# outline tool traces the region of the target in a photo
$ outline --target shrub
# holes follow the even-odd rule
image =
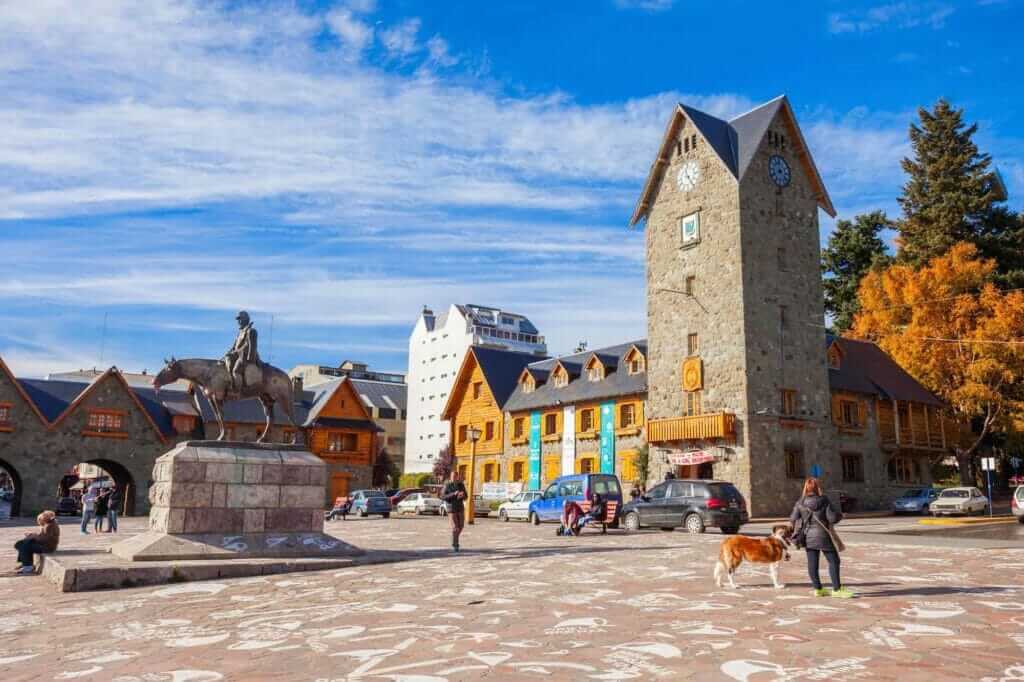
[[[419,473],[413,473],[403,474],[399,479],[399,488],[419,488],[425,485],[433,482],[433,477],[432,473],[423,472]]]

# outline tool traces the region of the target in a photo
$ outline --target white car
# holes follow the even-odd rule
[[[498,509],[498,518],[503,521],[508,521],[511,519],[516,519],[527,520],[529,504],[533,501],[542,497],[542,491],[530,491],[517,494],[509,500],[501,504]]]
[[[932,515],[937,516],[960,514],[969,515],[975,513],[984,513],[988,506],[988,500],[982,492],[976,487],[956,487],[946,489],[931,503],[930,508]]]
[[[404,513],[417,514],[441,514],[442,501],[438,498],[424,493],[414,493],[409,495],[397,505],[396,511],[400,514]]]

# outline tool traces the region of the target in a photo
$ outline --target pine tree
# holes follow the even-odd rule
[[[914,158],[904,158],[901,165],[909,177],[899,201],[904,214],[899,226],[899,261],[919,267],[933,258],[943,255],[957,242],[975,243],[983,255],[996,259],[999,273],[1006,275],[1013,271],[1016,264],[1002,259],[1019,260],[1006,243],[1016,241],[1018,250],[1021,231],[1019,217],[996,205],[1005,199],[1002,184],[992,169],[990,155],[980,153],[973,139],[978,124],[966,125],[963,120],[963,110],[953,108],[945,99],[939,99],[931,112],[925,108],[918,109],[920,125],[911,123],[909,134]]]
[[[854,316],[859,309],[858,288],[862,277],[873,268],[888,265],[891,260],[884,242],[879,235],[883,229],[893,229],[894,225],[882,210],[866,214],[858,215],[852,220],[839,220],[822,254],[822,268],[824,276],[825,308],[827,315],[832,318],[833,328],[841,334],[852,326]]]

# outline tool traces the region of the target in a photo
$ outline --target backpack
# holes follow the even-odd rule
[[[791,536],[791,540],[795,547],[803,550],[806,546],[806,534],[811,522],[811,517],[814,512],[802,504],[800,506],[800,515],[794,525],[794,530]]]

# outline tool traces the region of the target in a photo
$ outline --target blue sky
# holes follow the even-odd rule
[[[1024,139],[1019,82],[1024,53],[1016,32],[1024,21],[1020,2],[710,2],[659,0],[488,3],[391,1],[281,2],[99,1],[39,0],[0,4],[0,254],[0,355],[22,376],[113,363],[128,370],[155,369],[164,356],[219,356],[233,340],[235,310],[248,308],[261,331],[262,355],[280,365],[362,359],[381,369],[404,369],[408,334],[421,306],[466,302],[503,306],[531,317],[559,353],[585,338],[592,347],[644,336],[643,236],[625,226],[673,104],[680,100],[720,116],[736,114],[783,92],[789,96],[841,217],[881,207],[895,214],[908,126],[917,107],[945,95],[981,125],[978,140],[1004,173],[1015,209],[1024,190]]]

